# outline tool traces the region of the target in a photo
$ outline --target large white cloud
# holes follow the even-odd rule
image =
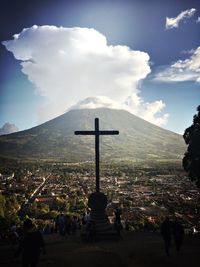
[[[4,124],[2,128],[0,128],[0,135],[3,135],[12,133],[17,132],[19,131],[18,127],[14,124],[11,124],[8,122]]]
[[[108,106],[108,99],[112,99],[119,106],[124,104],[128,97],[139,98],[139,103],[133,103],[129,106],[133,113],[138,114],[144,118],[148,118],[151,122],[162,126],[166,121],[166,116],[160,118],[156,115],[165,105],[157,105],[158,102],[152,103],[144,103],[139,96],[139,92],[137,88],[138,83],[150,73],[149,60],[149,55],[144,52],[131,50],[128,46],[116,46],[108,45],[106,37],[94,29],[82,28],[68,28],[52,26],[35,26],[25,29],[20,33],[14,35],[14,39],[3,42],[7,49],[13,53],[16,59],[21,60],[22,69],[23,73],[27,75],[30,81],[36,85],[38,94],[44,97],[46,102],[40,111],[41,120],[44,121],[61,114],[81,100],[90,97],[94,102],[94,97],[101,96],[91,107]],[[141,106],[144,113],[140,114]],[[150,108],[153,106],[158,108]]]
[[[179,60],[171,65],[165,68],[161,71],[156,74],[155,79],[156,80],[164,82],[175,82],[190,81],[194,81],[200,83],[200,47],[195,48],[197,49],[191,50],[191,56],[187,59],[183,60]]]
[[[95,97],[91,97],[87,98],[82,101],[79,102],[75,105],[70,108],[75,109],[89,109],[96,108],[105,107],[113,109],[123,109],[128,111],[148,121],[160,126],[165,125],[168,120],[169,116],[169,114],[165,114],[162,116],[157,116],[157,112],[158,114],[165,106],[165,102],[164,104],[161,100],[150,103],[145,103],[138,95],[134,94],[132,94],[132,95],[128,97],[124,103],[120,103],[113,100],[104,96]]]
[[[186,10],[181,12],[181,13],[176,16],[178,17],[172,18],[166,17],[166,29],[178,28],[180,22],[193,16],[196,11],[196,9],[194,8],[193,8]]]

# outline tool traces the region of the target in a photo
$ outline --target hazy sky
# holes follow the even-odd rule
[[[199,0],[131,0],[103,0],[99,1],[91,0],[66,1],[62,0],[37,0],[33,1],[13,0],[1,0],[0,17],[1,26],[0,35],[1,39],[0,50],[0,127],[7,122],[13,123],[22,130],[32,127],[57,116],[72,108],[84,108],[107,107],[127,110],[132,113],[164,128],[180,133],[192,123],[192,117],[196,112],[196,108],[200,103],[200,9]]]

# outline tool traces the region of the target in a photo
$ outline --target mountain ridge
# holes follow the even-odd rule
[[[133,160],[164,159],[176,159],[181,158],[185,150],[185,146],[184,142],[179,134],[163,129],[148,122],[124,110],[116,110],[105,108],[100,108],[96,109],[85,109],[71,110],[58,117],[33,128],[12,134],[0,137],[0,156],[37,159],[52,160],[60,160],[68,162],[81,162],[87,160],[94,160],[94,136],[75,136],[73,131],[80,130],[94,130],[94,118],[99,117],[99,130],[119,130],[119,136],[106,136],[100,137],[100,150],[102,160],[111,159],[129,159]]]

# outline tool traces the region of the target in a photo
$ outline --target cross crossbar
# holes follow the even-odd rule
[[[75,131],[75,135],[118,135],[119,133],[119,131]]]

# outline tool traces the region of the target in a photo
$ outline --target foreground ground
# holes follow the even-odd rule
[[[143,232],[135,233],[124,232],[121,239],[118,241],[101,241],[93,243],[82,243],[78,234],[74,236],[61,237],[55,234],[53,235],[45,236],[47,254],[43,256],[42,255],[39,267],[109,267],[159,267],[176,267],[180,266],[183,267],[195,267],[200,266],[200,236],[186,236],[180,254],[176,253],[174,246],[172,248],[170,257],[167,257],[164,252],[161,236],[157,233],[147,233]],[[7,266],[16,267],[20,266],[20,259],[12,259],[14,248],[11,246],[6,246],[0,245],[0,266],[3,267]]]

